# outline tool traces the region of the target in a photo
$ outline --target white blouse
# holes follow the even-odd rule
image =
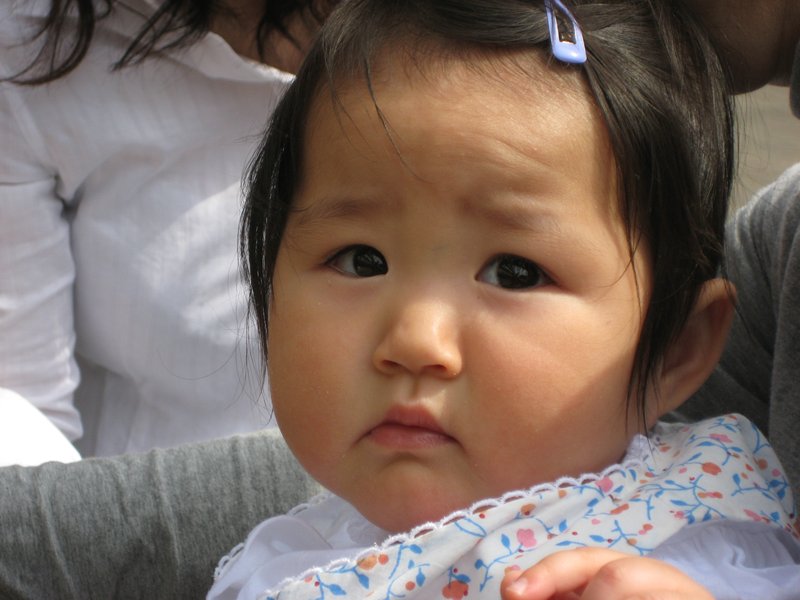
[[[135,66],[111,71],[155,4],[155,0],[125,0],[97,25],[89,54],[72,73],[45,86],[0,85],[0,387],[18,393],[39,409],[70,439],[82,437],[79,448],[86,454],[103,455],[137,451],[253,430],[269,424],[270,408],[259,383],[254,334],[245,328],[246,300],[237,258],[237,230],[241,207],[241,175],[278,100],[293,76],[239,57],[219,36],[210,33],[189,48],[152,57]],[[0,10],[0,75],[14,73],[34,55],[34,46],[18,43],[41,23],[48,1],[5,2]]]

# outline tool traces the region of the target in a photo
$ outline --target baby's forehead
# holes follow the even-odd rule
[[[369,119],[380,124],[385,138],[400,152],[403,140],[392,135],[398,128],[412,122],[430,123],[431,142],[442,128],[451,128],[442,144],[458,146],[461,136],[472,130],[479,134],[484,121],[492,120],[509,126],[504,135],[510,146],[539,146],[542,131],[533,127],[535,122],[543,122],[563,133],[559,137],[571,146],[567,151],[578,152],[583,145],[599,142],[598,152],[612,152],[606,125],[580,70],[555,64],[537,48],[522,50],[500,50],[464,45],[450,47],[438,42],[429,44],[397,44],[378,49],[372,57],[365,57],[364,69],[352,68],[353,61],[330,65],[328,74],[322,77],[308,111],[302,153],[306,151],[323,130],[331,136],[349,135],[357,121],[360,126]],[[332,120],[340,125],[338,132],[320,125]]]
[[[388,139],[394,144],[392,133],[394,127],[409,120],[431,118],[429,107],[435,104],[452,119],[432,121],[432,133],[444,127],[454,127],[452,143],[458,144],[459,133],[475,127],[474,99],[483,104],[480,118],[514,121],[509,141],[515,144],[536,144],[537,138],[525,135],[530,121],[545,121],[562,130],[575,130],[574,144],[578,146],[596,138],[603,140],[603,151],[608,150],[606,126],[580,70],[553,63],[548,55],[536,48],[522,50],[495,49],[463,44],[448,46],[443,42],[434,40],[415,44],[406,41],[376,49],[371,56],[362,57],[361,68],[355,68],[359,61],[341,59],[328,63],[327,72],[320,77],[304,123],[303,154],[320,130],[320,122],[334,118],[344,130],[350,127],[358,113],[366,113],[380,122]],[[591,130],[591,138],[586,138],[581,132]]]
[[[616,213],[616,193],[608,193],[609,188],[616,190],[616,166],[604,124],[580,75],[572,70],[552,69],[538,53],[481,51],[432,54],[430,49],[421,50],[393,47],[378,54],[367,74],[334,75],[330,85],[321,87],[311,107],[302,150],[304,167],[300,185],[313,181],[317,189],[344,181],[365,188],[373,173],[389,164],[400,174],[407,172],[431,182],[441,179],[458,185],[467,180],[476,195],[488,195],[491,186],[500,186],[513,190],[530,190],[530,180],[538,181],[540,191],[559,175],[577,180],[579,172],[597,184],[597,199]],[[337,163],[324,181],[318,176],[322,162]],[[404,185],[412,182],[397,177]],[[459,171],[454,182],[452,171]]]
[[[466,95],[474,88],[492,87],[499,92],[506,92],[511,96],[525,95],[533,90],[544,90],[558,101],[574,99],[576,95],[591,101],[592,96],[580,68],[553,61],[551,54],[541,47],[533,46],[524,49],[492,47],[437,38],[407,37],[393,39],[359,57],[334,57],[327,65],[326,75],[320,82],[320,87],[337,96],[376,88],[400,80],[418,87],[419,91],[434,91],[443,83],[456,81]]]

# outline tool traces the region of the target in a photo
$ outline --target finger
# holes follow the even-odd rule
[[[679,597],[683,600],[713,600],[711,594],[691,578],[678,569],[666,563],[654,559],[635,557],[628,557],[608,562],[600,568],[587,584],[580,600],[633,600],[637,599],[658,600],[668,600]]]
[[[522,590],[509,587],[522,575],[518,573],[511,577],[505,577],[501,585],[500,592],[501,600],[580,600],[579,593],[568,592],[561,594],[549,595],[544,589],[530,589],[529,592],[526,585]]]
[[[596,573],[608,563],[626,556],[618,552],[602,548],[582,548],[554,553],[522,573],[509,573],[501,588],[501,594],[504,600],[545,600],[553,597],[564,596],[569,593],[581,591]]]

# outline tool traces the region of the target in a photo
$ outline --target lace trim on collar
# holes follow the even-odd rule
[[[391,535],[387,539],[360,552],[353,557],[337,559],[328,564],[310,568],[297,575],[293,575],[284,579],[274,589],[279,589],[291,583],[303,580],[331,569],[349,568],[356,565],[363,559],[370,555],[400,544],[404,544],[422,536],[435,532],[463,518],[472,516],[509,503],[530,498],[532,501],[539,494],[546,492],[554,492],[576,486],[584,486],[625,471],[645,467],[644,461],[645,455],[649,453],[649,440],[640,434],[632,442],[623,462],[608,467],[601,472],[584,474],[576,478],[570,477],[562,477],[553,482],[538,484],[525,490],[510,491],[499,497],[480,500],[468,508],[455,511],[437,521],[425,523],[415,527],[409,531]],[[330,492],[324,492],[314,497],[307,503],[298,506],[290,514],[296,514],[333,496]]]

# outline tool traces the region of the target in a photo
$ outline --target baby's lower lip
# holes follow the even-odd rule
[[[368,432],[367,438],[378,444],[391,449],[404,450],[409,450],[431,448],[451,443],[455,440],[449,436],[440,432],[420,427],[408,426],[396,423],[384,423]]]

